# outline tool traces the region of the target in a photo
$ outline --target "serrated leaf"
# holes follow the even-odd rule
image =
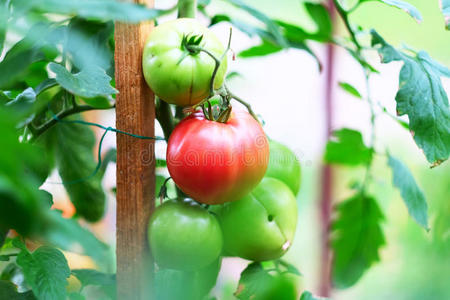
[[[242,51],[237,55],[240,57],[247,58],[252,57],[263,56],[281,51],[283,49],[282,48],[269,42],[265,41],[263,41],[263,43],[259,45],[251,47]]]
[[[71,74],[67,69],[60,65],[55,63],[50,63],[49,66],[50,70],[56,74],[56,81],[66,90],[78,96],[86,98],[103,97],[108,97],[119,92],[110,85],[111,78],[106,74],[104,70],[97,66],[87,67],[77,74]]]
[[[334,255],[332,270],[332,277],[334,285],[338,288],[348,288],[357,282],[368,268],[374,263],[379,261],[379,251],[381,246],[385,244],[385,238],[380,224],[384,218],[382,213],[375,199],[370,196],[358,194],[342,202],[335,208],[337,213],[337,218],[332,224],[332,241],[331,243]]]
[[[450,0],[439,0],[440,5],[444,18],[447,31],[448,30],[450,30]]]
[[[388,166],[392,169],[393,175],[393,185],[397,187],[400,191],[402,198],[406,205],[409,213],[417,223],[423,227],[428,230],[428,215],[427,211],[428,209],[427,203],[424,195],[422,191],[418,186],[414,178],[408,168],[400,161],[396,158],[388,154]]]
[[[53,300],[64,299],[67,295],[66,289],[67,279],[70,275],[70,270],[68,266],[67,261],[62,253],[57,249],[45,246],[43,246],[31,253],[27,249],[23,249],[19,254],[16,261],[21,268],[27,282],[31,287],[37,298],[41,300]]]
[[[352,85],[346,82],[339,82],[339,86],[344,90],[350,94],[360,99],[362,99],[362,97],[359,91]]]
[[[364,145],[362,134],[358,131],[345,128],[332,133],[335,140],[331,140],[327,143],[324,158],[325,162],[330,163],[342,164],[351,166],[366,165],[372,160],[373,150]]]
[[[311,292],[307,291],[304,291],[301,296],[300,299],[301,300],[326,300],[330,298],[319,297],[312,295]]]
[[[450,76],[450,70],[432,60],[426,52],[420,51],[414,56],[407,55],[397,50],[386,42],[376,31],[372,30],[372,46],[378,46],[378,51],[384,64],[393,61],[402,61],[404,64],[400,71],[399,88],[395,99],[397,103],[397,113],[399,116],[404,115],[408,115],[409,121],[409,127],[416,143],[423,151],[428,161],[434,166],[436,166],[447,160],[450,154],[450,110],[447,96],[441,82],[440,76]]]
[[[15,6],[20,7],[23,11],[32,10],[48,13],[71,15],[76,15],[83,18],[103,21],[114,20],[131,23],[136,23],[141,21],[154,19],[172,11],[171,9],[166,10],[150,9],[144,6],[126,2],[106,0],[14,0]]]
[[[400,9],[406,12],[418,22],[422,22],[422,17],[420,13],[417,9],[417,8],[407,2],[398,0],[376,0],[376,1],[395,7]],[[371,1],[369,0],[364,0],[364,2],[367,1]]]

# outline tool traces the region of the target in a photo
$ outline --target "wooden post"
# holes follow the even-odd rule
[[[154,140],[144,140],[117,134],[117,220],[116,224],[117,244],[117,299],[136,300],[150,299],[150,294],[152,267],[151,257],[147,240],[147,230],[148,220],[154,208],[155,178],[155,167]],[[138,24],[129,24],[117,23],[115,27],[115,72],[116,86],[119,91],[116,104],[116,127],[121,130],[139,135],[154,136],[154,121],[155,115],[154,96],[146,84],[143,76],[141,59],[143,47],[146,39],[153,26],[151,22]],[[129,0],[131,1],[153,7],[153,0]]]

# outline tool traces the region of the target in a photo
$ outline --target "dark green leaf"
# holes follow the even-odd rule
[[[245,11],[251,15],[256,19],[265,24],[267,29],[273,36],[277,44],[282,47],[286,47],[287,43],[281,32],[279,27],[276,22],[260,11],[248,5],[242,0],[226,0],[235,6]]]
[[[450,0],[440,0],[440,3],[445,22],[446,28],[448,30],[450,30]]]
[[[65,187],[75,208],[78,215],[84,217],[87,221],[94,222],[100,220],[104,213],[105,209],[105,195],[101,183],[103,173],[99,172],[94,175],[93,173],[97,166],[97,162],[94,159],[93,153],[96,143],[94,135],[91,129],[86,125],[71,123],[58,123],[48,134],[48,138],[51,139],[55,152],[56,165]]]
[[[329,298],[326,298],[314,296],[308,291],[304,291],[301,296],[300,299],[301,300],[326,300]]]
[[[334,284],[337,288],[346,288],[351,286],[357,282],[363,274],[374,262],[379,261],[379,250],[381,246],[385,244],[385,241],[380,222],[384,219],[375,199],[369,196],[358,194],[340,203],[336,208],[338,218],[332,223],[332,247],[334,254],[332,277]]]
[[[9,229],[4,228],[0,226],[0,249],[1,249],[4,243],[9,231]]]
[[[31,287],[34,293],[38,299],[64,299],[67,295],[66,289],[67,279],[70,275],[70,270],[63,254],[57,249],[45,246],[43,246],[31,253],[23,246],[22,249],[17,258],[17,263],[21,268],[27,282]]]
[[[16,286],[11,282],[3,280],[0,280],[0,299],[11,300],[34,300],[36,299],[32,293],[31,291],[23,293],[19,293]]]
[[[86,299],[82,294],[78,293],[72,293],[68,294],[68,296],[69,300],[86,300]]]
[[[350,129],[345,128],[332,133],[336,140],[331,140],[327,143],[325,153],[324,160],[328,163],[335,163],[353,166],[362,165],[367,165],[372,160],[373,150],[365,146],[360,132]]]
[[[285,272],[293,274],[298,276],[302,276],[301,272],[292,264],[282,259],[278,259],[273,262],[278,265],[279,269],[283,272]]]
[[[250,57],[263,56],[281,51],[283,49],[282,48],[269,42],[263,41],[263,43],[259,45],[255,46],[252,47],[242,51],[237,55],[240,57],[246,58]]]
[[[450,110],[447,96],[441,82],[440,76],[450,76],[450,70],[432,60],[426,52],[422,51],[418,52],[415,56],[410,56],[398,51],[393,47],[385,42],[383,39],[376,31],[372,30],[372,45],[377,47],[383,63],[388,63],[392,61],[403,61],[404,64],[400,72],[399,87],[396,97],[398,115],[408,115],[409,121],[409,126],[416,143],[423,151],[428,161],[435,167],[449,158],[450,152]]]
[[[422,17],[419,11],[414,6],[407,2],[398,0],[376,0],[376,1],[384,3],[388,5],[396,7],[406,12],[418,22],[422,22]],[[363,1],[367,1],[369,0],[365,0]]]
[[[409,213],[414,219],[419,224],[423,227],[428,230],[428,214],[427,212],[428,208],[426,200],[424,195],[422,191],[418,186],[414,178],[408,168],[400,161],[389,154],[388,159],[388,166],[392,169],[393,175],[393,183],[400,191],[402,197],[408,209]]]
[[[344,82],[339,82],[339,86],[344,90],[354,96],[360,99],[362,99],[362,97],[358,90],[355,87],[348,83]]]
[[[59,64],[51,63],[49,65],[50,70],[56,74],[56,81],[65,89],[74,94],[84,98],[105,97],[110,96],[118,92],[110,84],[111,78],[106,74],[104,70],[97,66],[88,67],[82,70],[80,73],[72,74]]]
[[[76,15],[82,18],[103,21],[114,20],[132,23],[136,23],[141,21],[154,19],[172,11],[171,9],[167,10],[149,9],[144,6],[126,2],[105,0],[14,0],[15,7],[20,7],[23,11],[32,10],[40,12],[61,14],[70,15]]]

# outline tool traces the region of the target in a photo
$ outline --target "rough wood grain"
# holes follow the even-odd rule
[[[117,299],[135,300],[150,299],[149,292],[152,267],[147,239],[147,226],[150,215],[154,208],[155,175],[154,140],[143,140],[123,135],[117,133],[117,221],[116,225],[117,243]],[[115,71],[116,87],[119,91],[116,104],[116,125],[118,129],[140,135],[154,136],[154,121],[155,115],[154,96],[146,84],[143,76],[141,58],[143,46],[146,38],[153,27],[151,23],[133,24],[127,24],[117,23],[115,27]],[[133,2],[153,7],[153,0],[134,0]]]

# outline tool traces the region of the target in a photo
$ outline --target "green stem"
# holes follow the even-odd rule
[[[197,4],[197,0],[178,0],[178,18],[196,18]]]
[[[230,92],[229,93],[230,97],[233,99],[234,99],[240,103],[245,106],[248,111],[256,121],[260,122],[257,116],[254,112],[252,108],[251,109],[251,105],[242,99]]]
[[[357,52],[359,53],[361,51],[362,47],[358,41],[356,37],[356,33],[354,32],[349,20],[348,13],[340,4],[338,0],[333,0],[333,2],[335,6],[338,13],[342,19],[344,23],[344,24],[348,31],[350,35],[350,37],[357,48]]]
[[[87,105],[76,105],[78,106],[74,106],[69,109],[62,111],[57,114],[56,113],[56,117],[51,119],[42,125],[36,128],[33,127],[32,130],[33,134],[32,138],[27,142],[31,143],[34,142],[36,139],[46,131],[58,123],[58,121],[71,115],[76,114],[87,111],[96,110],[101,110],[114,108],[116,106],[113,106],[105,108],[97,108]]]
[[[375,110],[374,103],[371,96],[370,86],[369,79],[370,75],[370,71],[366,70],[365,71],[365,79],[367,95],[367,100],[369,104],[370,110],[370,122],[371,128],[370,146],[375,153],[376,130],[376,115]],[[364,192],[370,179],[370,175],[373,162],[373,157],[369,162],[366,167],[366,171],[363,183],[361,190],[364,194]]]

